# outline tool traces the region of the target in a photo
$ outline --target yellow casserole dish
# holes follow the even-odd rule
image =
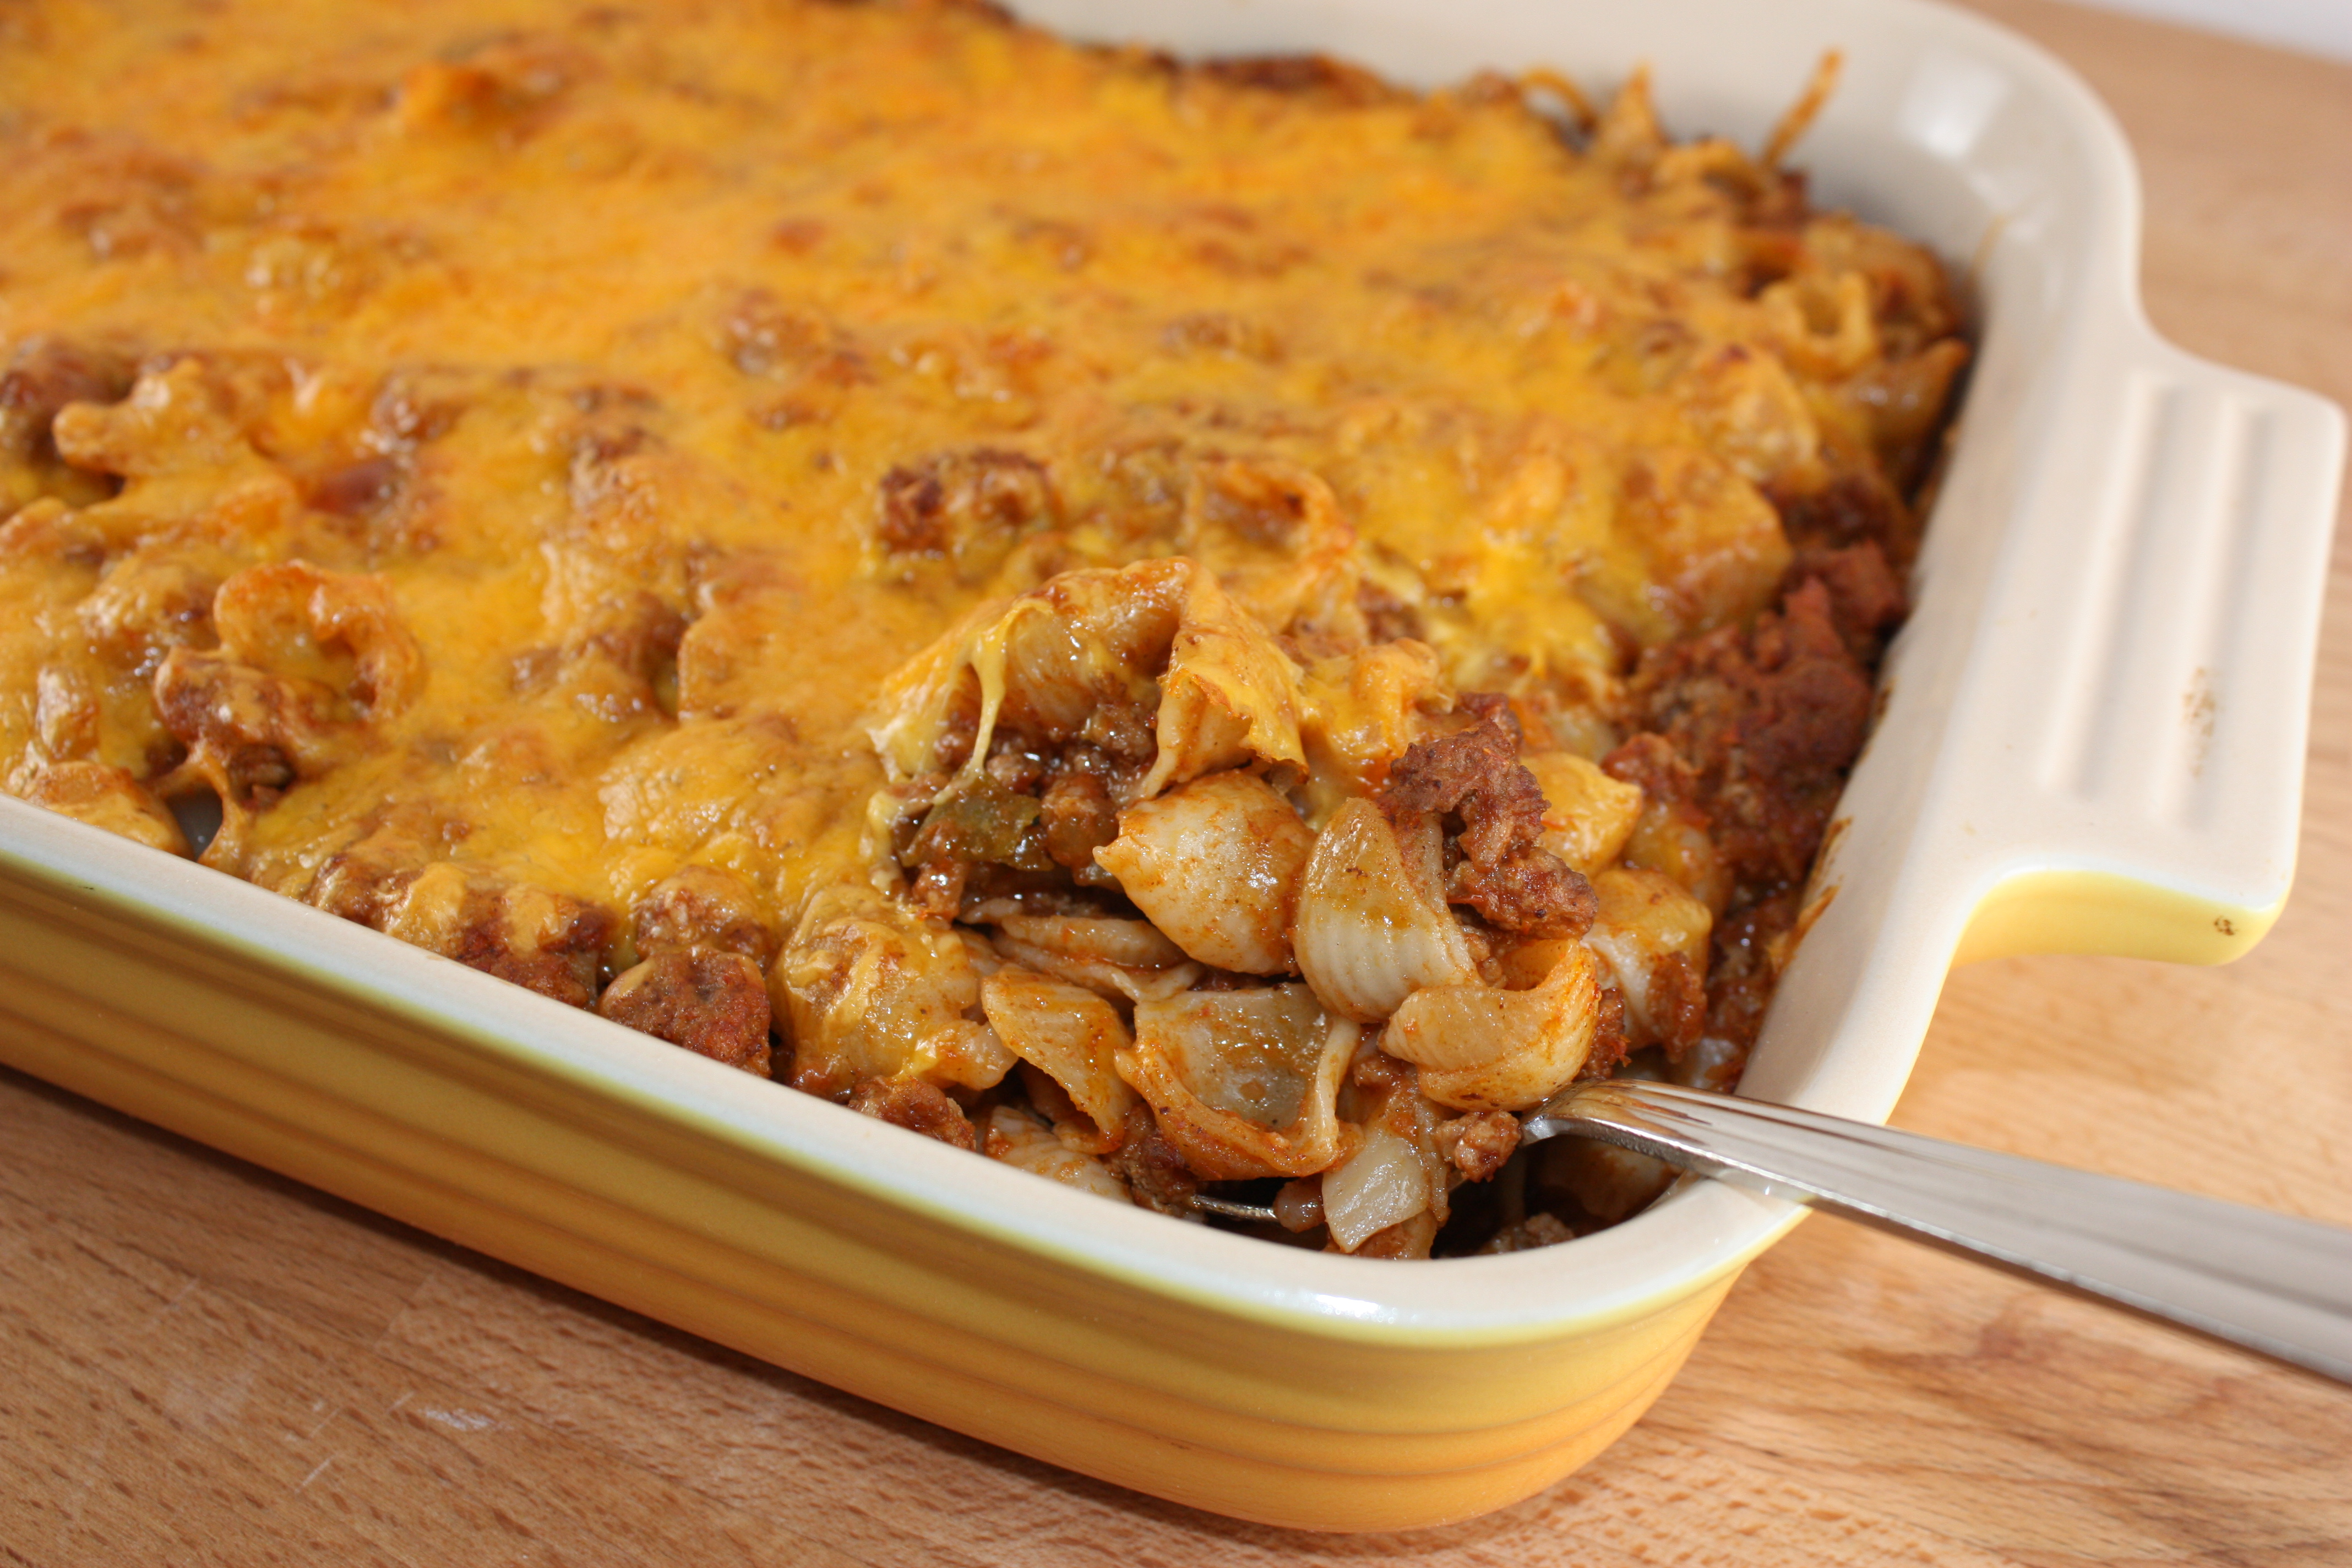
[[[1295,1526],[1380,1530],[1462,1517],[1540,1489],[1622,1432],[1670,1377],[1740,1266],[1793,1221],[1787,1208],[1713,1186],[1688,1186],[1631,1223],[1560,1248],[1413,1267],[1274,1248],[1096,1202],[791,1096],[745,1101],[728,1070],[301,907],[9,802],[0,802],[1,1054],[30,1071],[431,1229],[810,1374],[1024,1451],[1193,1505]],[[1826,195],[1976,262],[1984,326],[1967,424],[1917,574],[1918,611],[1889,660],[1889,699],[1818,885],[1835,892],[1786,976],[1748,1084],[1752,1092],[1842,1113],[1882,1117],[1895,1099],[1953,954],[2072,948],[2220,961],[2257,939],[2286,895],[2322,554],[2343,434],[2334,412],[2306,396],[2186,361],[2151,340],[2132,300],[2137,197],[2126,153],[2097,105],[2057,67],[1982,24],[1926,5],[1744,10],[1691,4],[1571,23],[1533,5],[1431,20],[1403,4],[1036,12],[1066,27],[1221,53],[1323,47],[1416,81],[1541,63],[1602,83],[1652,60],[1670,118],[1757,140],[1821,47],[1844,48],[1850,75],[1811,143]]]

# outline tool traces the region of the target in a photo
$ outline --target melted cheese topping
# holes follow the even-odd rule
[[[219,789],[229,822],[205,858],[218,868],[430,942],[429,877],[384,904],[380,872],[448,865],[510,889],[499,919],[542,933],[632,903],[686,865],[731,870],[765,900],[755,920],[779,939],[811,889],[865,862],[865,803],[885,776],[864,725],[888,674],[958,620],[1063,570],[1182,552],[1202,560],[1310,664],[1318,638],[1412,631],[1457,689],[1509,689],[1575,751],[1605,747],[1614,692],[1640,647],[1748,618],[1775,593],[1790,556],[1785,507],[1859,485],[1895,509],[1958,362],[1936,264],[1875,230],[1803,208],[1801,186],[1721,143],[1667,144],[1636,84],[1584,146],[1503,82],[1416,97],[1334,67],[1191,69],[1143,53],[1082,49],[961,5],[717,5],[587,9],[538,0],[109,5],[53,0],[0,16],[0,342],[11,355],[1,417],[0,721],[9,789],[169,847],[176,834],[142,790]],[[608,976],[627,939],[581,928]],[[1349,602],[1307,602],[1340,560]],[[307,563],[310,576],[237,577],[270,563]]]

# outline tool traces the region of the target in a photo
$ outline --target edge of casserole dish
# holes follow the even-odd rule
[[[1121,1208],[789,1094],[742,1104],[731,1070],[262,891],[10,800],[0,807],[0,1060],[449,1237],[810,1375],[1023,1452],[1179,1501],[1281,1525],[1372,1531],[1458,1520],[1542,1489],[1615,1438],[1663,1389],[1743,1265],[1801,1212],[1714,1184],[1685,1182],[1644,1215],[1565,1247],[1413,1266],[1290,1250]],[[1597,88],[1649,61],[1668,125],[1758,143],[1824,47],[1844,51],[1843,83],[1802,147],[1818,197],[1925,242],[1969,275],[1980,353],[1914,584],[1916,607],[1884,667],[1881,715],[1815,879],[1834,894],[1785,974],[1742,1089],[1751,1095],[1880,1121],[1901,1091],[1950,963],[2014,952],[2093,951],[2217,963],[2250,947],[2283,905],[2292,869],[2321,586],[2345,440],[2341,414],[2316,397],[2188,358],[2154,337],[2137,306],[2138,189],[2123,138],[2084,86],[2038,50],[1978,19],[1927,4],[1818,0],[1761,11],[1706,0],[1571,15],[1527,0],[1435,16],[1406,0],[1045,2],[1022,15],[1080,37],[1148,40],[1188,53],[1328,52],[1423,87],[1491,67],[1553,66]]]

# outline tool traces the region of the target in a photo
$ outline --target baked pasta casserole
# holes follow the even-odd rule
[[[0,774],[9,794],[223,871],[740,1069],[745,1096],[800,1090],[1066,1184],[1178,1215],[1270,1207],[1255,1234],[1374,1257],[1505,1250],[1569,1238],[1648,1202],[1663,1168],[1570,1140],[1517,1153],[1518,1117],[1576,1079],[1625,1073],[1732,1086],[1808,910],[1809,876],[1865,730],[1963,344],[1944,273],[1922,248],[1810,202],[1784,151],[1667,139],[1638,75],[1600,112],[1549,74],[1417,94],[1321,58],[1197,62],[1066,43],[972,4],[230,1],[142,5],[26,0],[0,16]]]

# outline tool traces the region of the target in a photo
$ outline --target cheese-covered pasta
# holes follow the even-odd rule
[[[1319,58],[1182,63],[1142,47],[1080,47],[957,0],[735,0],[637,9],[525,0],[211,0],[138,8],[24,0],[0,32],[0,785],[17,797],[273,890],[729,1066],[746,1097],[803,1091],[1090,1193],[1199,1220],[1203,1198],[1273,1207],[1265,1235],[1379,1258],[1522,1247],[1614,1220],[1656,1190],[1647,1170],[1517,1146],[1517,1117],[1576,1079],[1628,1070],[1727,1086],[1757,1037],[1837,794],[1860,747],[1964,344],[1940,267],[1918,247],[1808,202],[1802,174],[1718,140],[1670,141],[1637,75],[1591,122],[1555,117],[1558,79],[1486,77],[1422,94]]]

